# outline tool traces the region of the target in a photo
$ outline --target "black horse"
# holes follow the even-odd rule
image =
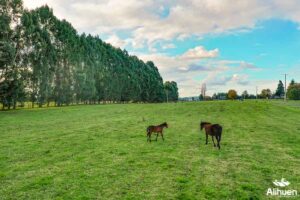
[[[206,135],[206,145],[208,142],[208,135],[210,135],[212,136],[212,140],[214,145],[215,148],[216,146],[214,140],[214,136],[216,137],[217,141],[217,146],[220,150],[220,144],[222,132],[222,126],[218,124],[212,124],[208,122],[202,122],[201,121],[200,126],[201,131],[204,127]]]

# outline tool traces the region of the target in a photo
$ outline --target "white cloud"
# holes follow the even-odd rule
[[[249,93],[254,91],[250,88],[255,88],[255,84],[245,72],[244,70],[257,70],[259,68],[252,64],[244,61],[230,60],[214,60],[198,57],[198,59],[186,59],[182,56],[191,50],[190,49],[182,55],[176,56],[170,56],[163,54],[153,54],[139,55],[139,57],[145,61],[152,60],[158,67],[160,72],[165,80],[173,80],[177,82],[179,87],[180,96],[194,96],[199,94],[201,85],[202,83],[206,83],[208,88],[208,94],[211,95],[215,92],[225,92],[232,88],[236,89],[240,93],[244,90],[248,89]]]
[[[300,2],[297,0],[290,0],[286,1],[278,0],[269,0],[265,1],[257,0],[241,0],[232,2],[232,0],[187,0],[167,1],[159,0],[149,1],[129,0],[125,1],[121,0],[102,0],[104,1],[90,0],[83,1],[75,0],[69,0],[65,1],[57,0],[24,0],[25,6],[31,8],[42,5],[46,3],[53,8],[56,15],[61,18],[65,18],[73,24],[78,30],[96,34],[114,34],[122,29],[131,32],[132,40],[136,43],[144,43],[148,45],[159,40],[171,40],[176,38],[180,40],[184,40],[192,35],[199,36],[209,33],[216,33],[229,32],[233,30],[248,30],[255,27],[257,21],[273,18],[280,18],[292,20],[299,23],[300,21]],[[166,17],[161,17],[161,12],[165,11],[168,7],[169,13]]]
[[[138,56],[145,61],[150,60],[152,60],[159,68],[161,72],[166,73],[175,72],[182,71],[180,72],[187,71],[198,71],[195,69],[201,70],[205,70],[203,69],[205,68],[198,64],[201,60],[209,58],[213,58],[218,56],[218,49],[210,50],[210,51],[201,46],[196,47],[188,50],[184,53],[182,55],[176,56],[170,56],[163,54],[155,53],[157,54],[142,54]]]
[[[219,50],[217,49],[211,50],[209,51],[205,50],[203,46],[198,46],[194,48],[189,50],[182,55],[182,58],[185,59],[192,59],[192,60],[196,59],[209,58],[213,58],[218,56],[219,52]]]
[[[116,47],[122,48],[126,47],[125,46],[128,42],[119,38],[118,36],[114,34],[115,35],[112,35],[107,39],[104,41],[111,44]]]
[[[183,41],[189,37],[189,35],[187,34],[179,34],[177,38],[179,41]]]
[[[244,61],[241,61],[240,64],[240,68],[243,69],[260,69],[258,67],[251,63],[248,63]]]
[[[166,50],[167,49],[172,49],[177,47],[173,44],[171,43],[163,45],[162,44],[162,49]]]
[[[43,5],[45,5],[50,1],[44,0],[24,0],[24,5],[26,8],[33,9],[37,7],[39,7]]]

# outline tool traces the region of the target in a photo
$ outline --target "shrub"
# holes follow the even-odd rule
[[[292,100],[300,100],[300,83],[293,83],[295,84],[291,84],[288,88],[287,93],[287,97]]]

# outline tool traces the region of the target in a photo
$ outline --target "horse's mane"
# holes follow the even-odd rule
[[[159,125],[160,126],[166,126],[168,124],[165,122]]]
[[[201,125],[212,124],[209,122],[201,122]]]

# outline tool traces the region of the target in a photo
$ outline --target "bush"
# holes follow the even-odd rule
[[[228,91],[228,99],[231,99],[232,100],[237,98],[237,92],[234,90],[232,89]]]
[[[292,100],[300,100],[300,83],[296,83],[291,85],[288,87],[287,93],[287,97]]]

